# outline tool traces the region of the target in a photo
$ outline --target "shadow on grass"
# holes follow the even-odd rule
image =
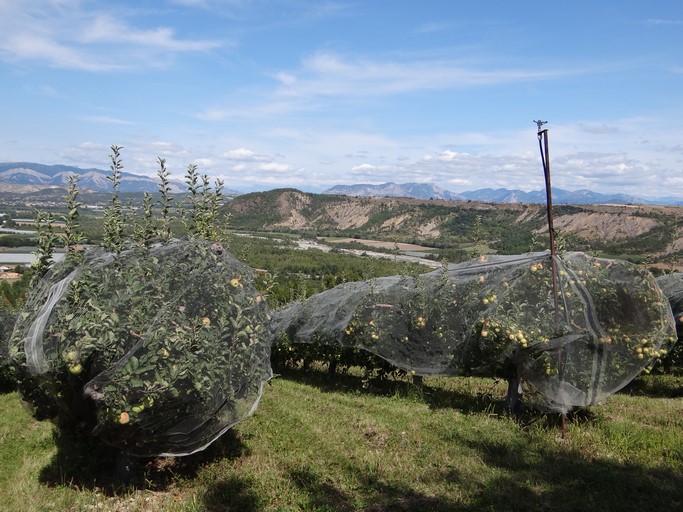
[[[621,390],[620,393],[657,398],[678,398],[683,397],[683,375],[678,375],[671,374],[667,375],[644,375],[635,379]]]
[[[681,510],[683,506],[683,472],[669,467],[646,467],[602,459],[590,459],[575,451],[553,450],[524,445],[511,447],[505,444],[486,443],[480,440],[460,438],[460,442],[474,450],[485,465],[494,470],[494,476],[476,494],[476,498],[470,506],[462,509],[469,511],[481,510],[560,511],[588,510],[617,511],[621,512],[650,510],[665,511]],[[467,476],[456,471],[450,477],[456,480],[465,480]]]
[[[304,509],[335,512],[350,512],[360,510],[367,512],[375,512],[390,511],[394,512],[423,511],[445,512],[449,511],[460,510],[458,503],[450,499],[421,493],[403,484],[386,482],[373,476],[364,475],[360,470],[354,472],[354,478],[360,482],[361,491],[352,493],[338,488],[331,482],[310,471],[298,469],[289,473],[291,479],[300,490],[306,493],[308,503]],[[363,503],[373,503],[364,507]]]
[[[378,379],[368,382],[360,376],[345,374],[328,375],[327,372],[316,369],[307,370],[287,368],[280,368],[278,375],[283,378],[315,387],[325,392],[338,392],[354,394],[364,393],[376,396],[398,396],[418,401],[425,404],[431,409],[454,409],[466,414],[485,414],[497,417],[507,417],[508,413],[505,408],[505,397],[494,390],[497,384],[468,388],[460,390],[429,386],[428,384],[416,385],[406,380]],[[523,407],[515,416],[515,420],[522,426],[538,423],[548,428],[561,428],[561,414],[541,413],[529,408]],[[569,413],[567,420],[581,424],[594,422],[595,414],[587,409],[577,409]]]
[[[452,466],[396,482],[386,480],[375,474],[364,473],[362,468],[347,467],[349,479],[354,482],[353,490],[343,489],[331,479],[307,469],[290,470],[290,478],[307,497],[303,500],[305,510],[382,512],[387,511],[453,511],[468,512],[491,511],[511,511],[530,512],[592,510],[627,512],[648,510],[675,511],[683,509],[683,472],[665,467],[645,467],[606,460],[593,460],[573,451],[546,449],[523,443],[512,447],[508,444],[497,444],[464,437],[455,440],[472,450],[483,466],[475,475]],[[416,489],[413,482],[418,482],[428,488],[438,486],[447,489],[441,494],[427,494]]]
[[[16,391],[16,383],[3,380],[0,376],[0,394],[8,394]]]
[[[142,489],[160,491],[167,489],[174,481],[194,478],[201,467],[220,459],[235,459],[245,455],[247,451],[236,431],[230,430],[203,451],[185,457],[147,458],[130,457],[90,436],[80,436],[73,432],[55,428],[54,441],[58,451],[49,464],[41,470],[39,477],[40,482],[48,486],[69,486],[78,488],[97,489],[106,494],[111,496],[130,491]]]
[[[13,392],[17,390],[17,385],[16,378],[14,370],[10,366],[6,365],[2,359],[2,354],[0,354],[0,394],[8,394]]]
[[[337,392],[353,394],[365,394],[390,397],[397,396],[418,401],[427,404],[431,409],[454,408],[466,413],[477,413],[484,412],[494,414],[504,414],[504,397],[494,395],[491,390],[481,391],[471,390],[463,391],[433,387],[426,384],[417,385],[407,380],[385,379],[377,379],[367,380],[360,376],[343,373],[332,375],[317,369],[306,369],[278,368],[277,376],[293,381],[316,387],[324,392]]]
[[[238,512],[256,512],[262,509],[262,500],[256,492],[252,489],[253,485],[250,479],[233,477],[210,484],[203,497],[203,504],[206,510],[210,512],[214,511],[219,512],[233,511]]]

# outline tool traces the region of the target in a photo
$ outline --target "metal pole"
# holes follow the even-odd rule
[[[544,172],[546,192],[546,204],[547,220],[549,231],[549,238],[551,257],[552,289],[554,306],[554,315],[556,332],[559,331],[560,324],[559,319],[558,277],[557,272],[554,222],[552,208],[552,197],[550,173],[550,163],[549,152],[548,129],[541,129],[542,125],[547,123],[547,121],[540,121],[533,121],[537,124],[539,145]],[[566,433],[566,413],[561,413],[561,430],[563,439]],[[558,355],[558,365],[561,366],[561,351]]]
[[[552,194],[550,172],[549,145],[548,138],[548,129],[541,129],[542,125],[547,123],[547,121],[535,121],[538,127],[538,135],[539,145],[544,173],[546,192],[546,208],[551,258],[551,263],[552,283],[555,314],[554,312],[556,330],[559,330],[559,314],[558,291],[555,238],[554,227],[554,221],[552,207]]]
[[[538,134],[542,137],[544,146],[544,172],[546,191],[546,198],[547,220],[549,228],[550,248],[551,254],[554,258],[556,254],[554,231],[554,222],[552,208],[552,197],[550,171],[549,147],[548,138],[548,130],[544,129]]]

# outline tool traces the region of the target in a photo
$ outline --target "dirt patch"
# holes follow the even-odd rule
[[[368,204],[361,204],[357,202],[344,202],[340,203],[334,203],[327,206],[325,211],[332,221],[341,229],[357,228],[365,224],[369,221],[369,214],[373,207]]]
[[[274,228],[280,228],[299,229],[307,226],[309,223],[308,219],[300,213],[300,210],[311,203],[311,198],[303,193],[295,192],[284,192],[278,199],[278,211],[285,220],[273,225]]]
[[[669,248],[667,252],[682,252],[683,250],[683,228],[678,228],[676,232],[675,238],[676,238],[672,246],[672,247]]]
[[[390,249],[397,249],[403,252],[420,252],[433,250],[433,248],[428,247],[415,244],[403,243],[398,243],[386,241],[363,239],[346,238],[341,239],[334,239],[336,240],[324,239],[325,243],[331,244],[338,243],[345,243],[356,242],[373,248]]]
[[[437,238],[442,234],[438,228],[442,221],[441,219],[433,219],[428,222],[418,227],[418,235],[428,238]]]
[[[524,210],[523,210],[521,214],[515,219],[515,223],[523,223],[533,219],[537,215],[540,210],[536,207],[531,207],[531,206]]]
[[[577,235],[585,239],[594,239],[613,240],[638,236],[651,230],[659,224],[655,219],[625,214],[602,213],[596,212],[581,212],[576,214],[564,215],[555,218],[554,225],[556,229]]]
[[[387,220],[381,225],[381,229],[395,229],[399,227],[403,224],[411,219],[413,217],[409,214],[403,214],[398,216],[391,218]]]

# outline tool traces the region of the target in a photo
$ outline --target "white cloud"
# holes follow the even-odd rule
[[[366,173],[374,171],[378,169],[378,167],[370,164],[365,163],[360,165],[352,167],[350,172],[356,174],[361,173]]]
[[[4,35],[0,34],[0,58],[13,62],[28,60],[44,61],[54,67],[96,72],[113,71],[125,67],[115,63],[104,62],[77,48],[70,47],[55,40],[35,34],[17,34],[5,33]]]
[[[292,187],[305,188],[310,185],[309,180],[306,176],[297,175],[295,174],[284,176],[277,176],[258,174],[244,176],[244,183],[249,183],[251,187],[271,189],[269,188],[286,187]]]
[[[101,166],[106,162],[107,156],[110,152],[110,146],[103,144],[90,141],[87,141],[74,146],[67,147],[59,151],[59,156],[65,161],[71,164],[84,167]]]
[[[203,52],[219,47],[222,43],[210,40],[182,40],[175,37],[174,30],[168,27],[162,27],[151,30],[140,30],[124,23],[120,19],[107,15],[97,15],[90,21],[88,26],[84,27],[79,39],[85,43],[127,43],[142,47],[152,48],[170,52]]]
[[[278,163],[274,162],[270,162],[259,165],[259,169],[264,171],[281,173],[282,172],[288,172],[292,170],[292,166],[288,164]]]
[[[86,2],[63,0],[59,1],[37,0],[26,0],[18,1],[6,0],[0,3],[0,59],[11,62],[29,61],[44,63],[53,67],[93,72],[105,72],[146,65],[158,66],[168,61],[170,57],[186,52],[205,52],[224,46],[224,41],[179,38],[172,27],[158,27],[152,30],[140,29],[128,22],[120,9],[107,14],[104,7],[91,8]]]
[[[467,187],[471,186],[472,182],[468,179],[454,178],[447,181],[447,183],[451,186],[457,187],[458,189],[462,189],[463,187]]]
[[[379,132],[356,130],[340,131],[311,128],[300,129],[275,126],[259,130],[258,136],[242,133],[239,140],[244,143],[225,151],[225,141],[184,140],[182,146],[172,140],[142,139],[133,136],[116,142],[125,147],[123,157],[126,170],[152,176],[157,172],[156,155],[168,158],[169,169],[182,175],[188,162],[200,163],[211,177],[221,172],[231,188],[242,190],[261,189],[276,186],[291,186],[308,190],[321,190],[337,184],[361,183],[410,182],[432,183],[455,192],[488,187],[518,188],[524,190],[540,190],[544,185],[535,126],[529,122],[527,127],[515,131],[430,133],[390,137]],[[674,195],[682,167],[680,135],[658,116],[617,119],[585,119],[569,124],[550,125],[550,137],[553,186],[571,190],[587,188],[600,192],[619,192],[655,196]],[[109,145],[87,142],[61,151],[62,159],[80,166],[108,168]],[[596,135],[585,127],[614,127]],[[258,152],[255,147],[269,147],[269,155]],[[652,142],[635,144],[628,141],[643,141],[647,136]]]
[[[195,165],[199,168],[205,168],[203,167],[209,168],[213,167],[214,163],[214,161],[210,158],[198,158],[194,159],[193,164]]]
[[[382,61],[367,59],[345,59],[338,55],[328,52],[318,52],[303,60],[300,69],[296,71],[281,72],[278,76],[289,76],[288,83],[283,83],[279,94],[291,96],[373,96],[421,91],[511,83],[524,81],[554,79],[587,72],[588,69],[500,69],[489,70],[466,67],[457,61],[437,60]]]
[[[401,60],[375,60],[361,57],[345,58],[332,52],[317,52],[302,60],[298,68],[272,72],[271,88],[261,88],[253,94],[229,99],[229,106],[216,105],[208,106],[196,113],[195,117],[202,120],[217,121],[228,119],[259,119],[279,117],[298,112],[314,112],[330,107],[330,99],[367,99],[419,92],[469,88],[501,84],[555,79],[590,72],[588,68],[500,69],[476,68],[453,60],[423,59]]]
[[[276,79],[286,86],[293,86],[296,81],[296,77],[290,73],[280,72],[275,75]]]
[[[154,155],[161,156],[179,158],[190,158],[190,153],[180,145],[172,142],[164,141],[153,141],[145,144],[144,146],[150,150]]]
[[[82,120],[98,123],[111,124],[122,125],[131,125],[136,124],[133,122],[108,116],[84,116]]]
[[[453,161],[459,158],[465,157],[469,156],[465,153],[460,153],[449,150],[445,150],[440,154],[436,157],[440,160],[443,161]]]
[[[242,147],[222,153],[221,157],[228,160],[241,161],[261,161],[267,159],[267,158],[252,151],[246,148]]]
[[[121,156],[125,171],[143,175],[154,176],[158,170],[158,157],[164,158],[167,162],[167,167],[172,174],[174,178],[182,177],[189,161],[208,163],[209,158],[201,159],[193,159],[190,151],[178,144],[166,141],[137,139],[133,141],[127,140],[121,141],[117,145],[122,147]],[[71,164],[82,167],[94,167],[107,170],[111,164],[109,157],[111,153],[111,145],[92,141],[87,141],[74,145],[65,147],[59,151],[60,158]]]

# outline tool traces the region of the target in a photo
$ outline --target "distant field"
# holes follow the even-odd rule
[[[23,265],[32,263],[36,258],[35,254],[31,253],[11,252],[6,252],[2,251],[4,252],[0,252],[0,264],[8,266],[19,265]],[[64,258],[64,252],[60,253],[55,253],[53,256],[53,260],[58,261]]]
[[[397,249],[402,252],[435,252],[434,248],[415,244],[375,240],[350,238],[322,237],[321,239],[328,243],[334,244],[335,243],[349,243],[356,242],[373,248],[390,249]]]

